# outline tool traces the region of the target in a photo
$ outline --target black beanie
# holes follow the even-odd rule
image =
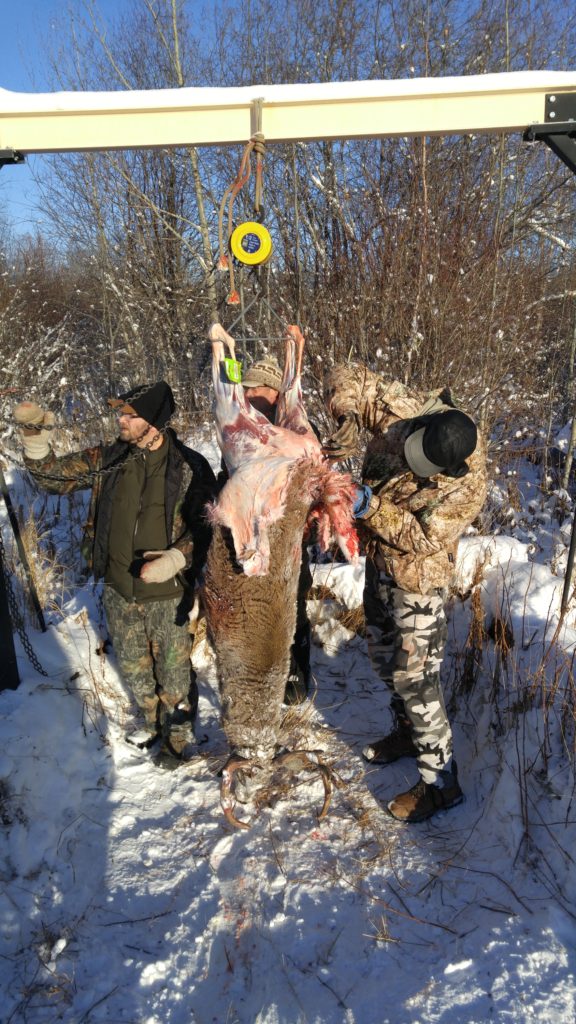
[[[108,403],[118,415],[126,414],[139,416],[152,426],[162,429],[167,423],[175,411],[175,403],[173,394],[169,385],[164,380],[155,383],[140,385],[122,394],[115,399],[109,399]]]
[[[432,415],[427,424],[410,435],[405,444],[405,453],[410,468],[419,476],[431,476],[439,473],[456,478],[464,476],[469,470],[465,461],[475,450],[477,442],[477,429],[470,417],[458,410],[453,409]]]

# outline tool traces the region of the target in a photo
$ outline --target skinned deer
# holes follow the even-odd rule
[[[296,604],[303,535],[307,522],[317,522],[319,544],[325,548],[337,540],[347,560],[356,561],[359,549],[352,516],[354,487],[350,478],[332,469],[323,457],[320,444],[309,425],[302,403],[300,377],[304,339],[296,326],[287,329],[285,366],[275,425],[246,402],[242,386],[229,381],[222,369],[226,349],[234,359],[234,341],[217,323],[210,329],[217,435],[230,476],[211,512],[214,534],[207,562],[204,596],[208,629],[215,652],[222,704],[223,726],[233,754],[223,773],[223,807],[231,823],[241,825],[232,813],[231,778],[235,769],[246,764],[270,765],[275,758],[282,715],[282,704],[296,622]],[[312,764],[303,751],[280,755],[303,768]],[[329,795],[326,771],[320,769],[326,786],[325,812]]]

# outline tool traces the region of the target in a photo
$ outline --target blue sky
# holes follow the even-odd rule
[[[50,91],[49,80],[44,53],[58,47],[58,26],[67,11],[76,9],[80,12],[84,8],[80,0],[0,0],[0,88],[13,91],[32,92]],[[41,157],[31,157],[26,165],[6,166],[0,170],[0,214],[5,213],[17,234],[33,232],[41,225],[41,220],[32,208],[36,194],[32,173],[42,173],[43,164]],[[130,0],[98,0],[97,6],[101,15],[116,14],[129,5]]]
[[[38,85],[40,90],[44,82],[40,57],[45,46],[50,46],[50,36],[55,30],[55,18],[60,16],[66,5],[52,0],[20,0],[19,4],[5,0],[1,3],[0,28],[0,86],[15,91],[35,91],[32,82],[32,76],[38,79]]]

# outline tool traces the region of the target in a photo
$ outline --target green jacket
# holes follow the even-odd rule
[[[162,472],[163,489],[156,484],[156,498],[149,502],[146,463],[154,461],[155,454],[121,441],[108,445],[100,445],[58,457],[52,452],[43,460],[25,459],[26,466],[40,485],[50,493],[67,494],[77,490],[91,488],[90,506],[82,549],[96,579],[104,578],[127,599],[155,599],[178,594],[173,587],[143,583],[127,569],[126,537],[117,539],[118,526],[125,522],[128,528],[133,525],[131,565],[139,552],[153,548],[147,541],[164,541],[158,548],[171,546],[179,549],[187,560],[183,575],[188,586],[193,586],[204,564],[211,537],[211,529],[206,513],[206,506],[216,496],[216,481],[208,461],[197,452],[185,446],[170,428],[165,433],[166,450]],[[163,513],[158,514],[158,500],[163,501]],[[126,571],[118,573],[118,558]],[[116,564],[111,564],[111,550]],[[142,507],[141,498],[148,495]],[[157,510],[151,513],[150,506]]]

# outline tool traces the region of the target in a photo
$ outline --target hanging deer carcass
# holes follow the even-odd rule
[[[283,766],[321,771],[325,788],[324,814],[330,798],[329,772],[304,750],[277,753],[283,698],[296,622],[297,588],[305,527],[315,521],[319,545],[325,550],[336,541],[349,561],[357,560],[358,541],[353,522],[354,485],[349,477],[334,470],[326,461],[303,408],[300,378],[304,340],[297,326],[287,328],[284,372],[275,425],[246,401],[242,386],[228,379],[224,363],[226,353],[235,360],[234,341],[218,323],[210,328],[217,436],[230,476],[211,511],[214,534],[207,561],[204,594],[208,632],[215,652],[224,730],[232,753],[222,773],[222,805],[228,820],[237,827],[248,827],[234,816],[234,773],[241,768],[244,776],[256,768]]]

